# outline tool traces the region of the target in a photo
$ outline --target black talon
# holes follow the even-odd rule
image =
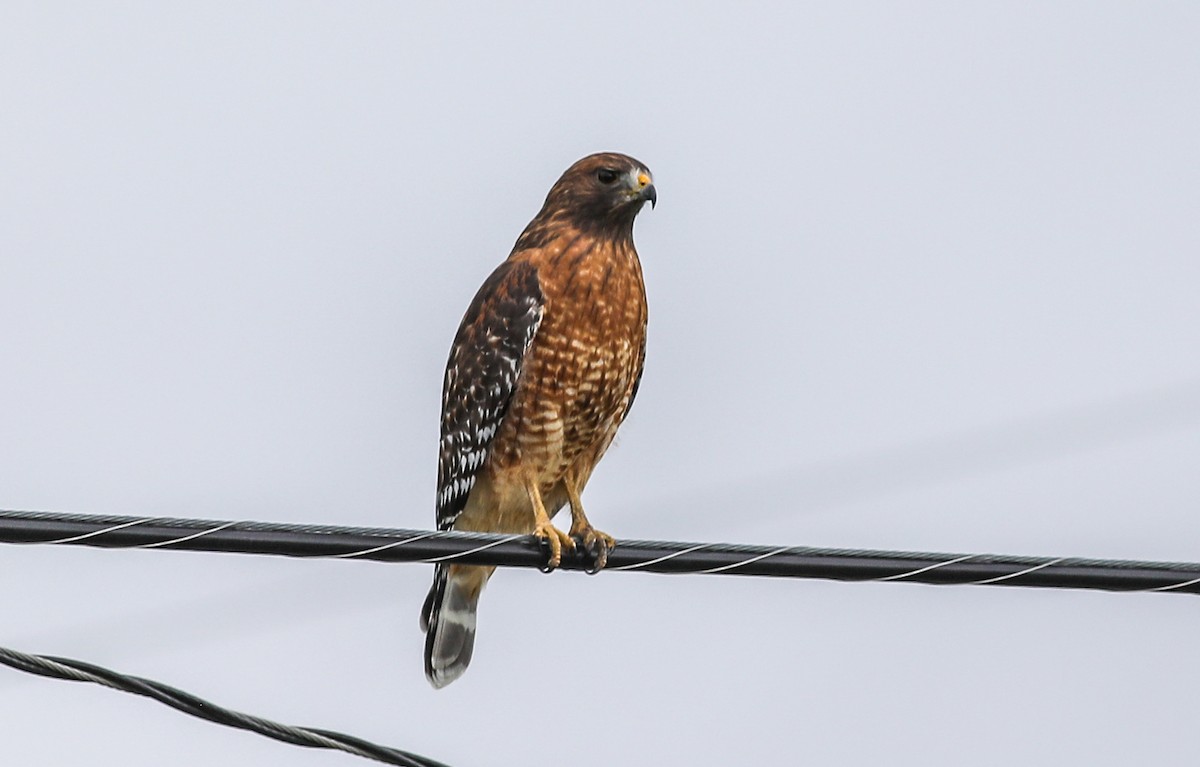
[[[588,560],[588,556],[591,552],[587,547],[582,536],[577,534],[571,534],[570,537],[575,544],[574,549],[582,560],[586,562]],[[586,565],[583,570],[589,574],[592,572]]]
[[[608,548],[603,539],[597,535],[590,546],[584,544],[580,540],[580,548],[587,553],[590,563],[584,567],[584,571],[590,575],[594,575],[601,571],[606,565],[608,556]]]
[[[544,556],[543,563],[539,564],[538,568],[540,572],[548,574],[553,572],[556,568],[549,563],[553,555],[553,551],[548,538],[543,538],[539,537],[538,542]]]
[[[594,555],[595,563],[594,569],[589,569],[588,574],[595,574],[606,567],[610,548],[602,541],[598,543],[597,550]]]

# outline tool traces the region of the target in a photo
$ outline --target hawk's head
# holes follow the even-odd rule
[[[598,153],[583,158],[572,165],[554,185],[547,196],[543,211],[557,217],[563,215],[582,227],[600,226],[629,230],[635,217],[645,202],[649,201],[653,208],[657,198],[652,176],[644,164],[626,155],[615,153]]]

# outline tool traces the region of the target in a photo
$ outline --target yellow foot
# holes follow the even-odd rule
[[[573,550],[576,542],[567,534],[555,527],[548,521],[537,526],[533,534],[546,542],[550,550],[550,555],[546,563],[545,572],[550,572],[559,567],[561,563],[562,552],[564,547],[569,550]]]
[[[577,525],[573,524],[569,535],[573,540],[578,542],[591,558],[591,565],[585,569],[590,574],[595,574],[606,566],[609,554],[616,545],[616,541],[612,536],[597,530],[589,524]]]

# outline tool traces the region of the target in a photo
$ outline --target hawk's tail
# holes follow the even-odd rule
[[[436,688],[445,687],[464,673],[472,657],[475,636],[477,603],[483,587],[494,568],[473,566],[437,565],[432,586],[424,604],[421,619],[421,629],[426,632],[425,654],[425,673],[430,683]]]

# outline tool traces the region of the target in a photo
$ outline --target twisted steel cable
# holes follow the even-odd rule
[[[0,662],[13,668],[42,676],[71,681],[89,682],[153,699],[187,714],[219,724],[249,731],[293,745],[316,748],[332,749],[402,767],[448,767],[442,763],[427,757],[373,743],[347,734],[321,729],[291,726],[224,708],[189,693],[153,680],[127,675],[90,663],[66,658],[35,655],[0,647]]]
[[[863,581],[1090,589],[1200,594],[1200,563],[1192,563],[866,550],[657,541],[621,541],[610,555],[607,571],[641,571],[676,574],[749,575]],[[54,513],[0,510],[0,542],[19,544],[76,545],[106,548],[180,550],[381,561],[434,563],[452,560],[464,563],[544,568],[549,553],[535,537],[394,529]],[[294,745],[333,749],[403,767],[447,767],[432,759],[332,731],[286,725],[216,706],[194,695],[151,680],[125,675],[83,661],[33,655],[0,647],[0,663],[35,674],[74,681],[86,681],[145,696],[207,721],[250,731]],[[563,553],[563,569],[590,570],[589,558],[579,550]]]
[[[1200,594],[1200,563],[1188,563],[1025,556],[838,549],[789,546],[756,546],[716,543],[622,540],[610,555],[606,571],[641,571],[676,574],[710,574],[832,579],[846,581],[912,582],[939,585],[990,585]],[[8,511],[0,511],[0,542],[24,544],[79,545],[107,548],[143,548],[419,563],[453,561],[471,564],[544,568],[548,553],[536,538],[528,536],[312,525]],[[592,566],[585,552],[563,552],[562,569],[587,570]]]

